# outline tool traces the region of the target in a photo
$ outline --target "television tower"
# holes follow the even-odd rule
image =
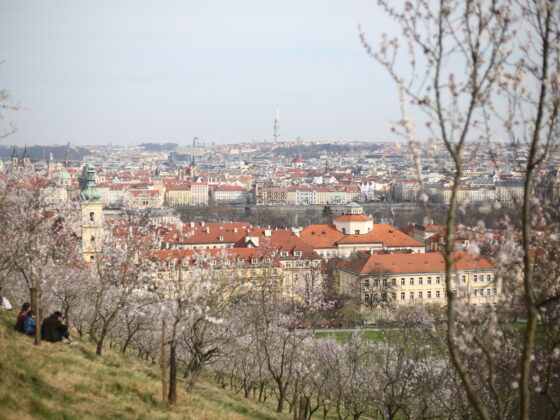
[[[276,109],[276,116],[274,120],[273,129],[273,136],[274,142],[275,144],[278,140],[280,135],[280,126],[279,111],[279,107],[277,104]]]

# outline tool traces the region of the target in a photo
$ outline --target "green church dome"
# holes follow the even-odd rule
[[[90,162],[86,168],[87,181],[86,188],[81,192],[81,196],[83,201],[87,201],[93,203],[99,203],[101,198],[101,193],[96,187],[96,178],[97,178],[94,166]]]

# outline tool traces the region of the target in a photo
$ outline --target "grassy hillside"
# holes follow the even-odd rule
[[[192,395],[180,390],[178,406],[171,408],[161,401],[160,374],[158,367],[139,360],[132,356],[122,356],[109,350],[101,357],[96,356],[94,346],[83,342],[75,346],[45,343],[38,347],[32,345],[32,339],[13,331],[16,313],[0,310],[0,419],[176,419],[288,419],[288,414],[280,415],[274,413],[272,406],[256,403],[219,388],[203,380]]]

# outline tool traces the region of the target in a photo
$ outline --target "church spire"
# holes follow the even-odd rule
[[[12,164],[14,167],[18,165],[19,161],[16,150],[16,146],[14,144],[13,149],[13,150],[11,158]]]

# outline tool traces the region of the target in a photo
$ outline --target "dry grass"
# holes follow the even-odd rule
[[[15,321],[15,312],[0,311],[0,418],[8,420],[41,419],[197,419],[225,419],[230,420],[253,419],[289,419],[289,414],[275,414],[272,406],[260,404],[231,393],[203,380],[193,394],[187,394],[181,389],[179,393],[179,404],[172,408],[161,400],[160,375],[159,368],[131,356],[124,356],[108,350],[102,357],[96,357],[94,347],[87,343],[71,346],[60,343],[55,344],[45,343],[38,347],[32,345],[32,339],[13,331],[12,327]]]

